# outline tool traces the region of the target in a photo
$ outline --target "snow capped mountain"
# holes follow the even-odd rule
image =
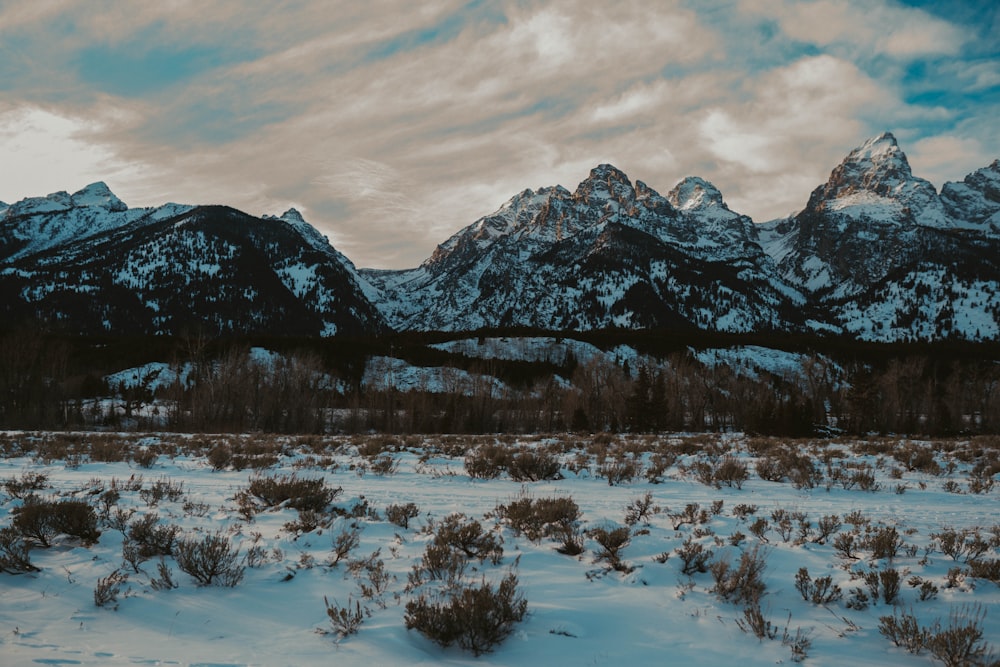
[[[812,307],[807,316],[815,330],[840,331],[867,340],[922,340],[955,337],[977,340],[995,338],[1000,310],[1000,266],[995,260],[1000,240],[992,231],[990,220],[1000,208],[996,194],[997,171],[992,165],[967,177],[964,183],[945,185],[940,196],[928,181],[913,176],[907,159],[892,135],[886,132],[856,148],[832,172],[827,182],[814,190],[804,210],[790,219],[761,225],[760,238],[785,280],[801,287],[809,295]]]
[[[988,166],[970,174],[960,183],[947,183],[942,187],[941,198],[947,211],[955,220],[964,221],[985,232],[1000,233],[1000,160],[996,160]]]
[[[0,210],[0,260],[8,262],[72,242],[101,235],[126,226],[139,226],[178,214],[190,208],[171,204],[156,209],[148,208],[129,209],[103,182],[96,182],[70,195],[64,190],[44,197],[27,198]]]
[[[384,322],[358,286],[353,267],[293,209],[280,218],[259,219],[223,206],[194,207],[170,204],[154,209],[129,209],[101,182],[69,196],[63,193],[23,201],[10,207],[0,222],[2,232],[0,282],[7,317],[36,317],[84,334],[101,332],[163,334],[200,329],[212,334],[265,333],[308,335],[360,334],[384,330]]]
[[[403,272],[362,271],[384,296],[379,305],[390,324],[401,330],[469,330],[486,327],[529,327],[553,330],[576,329],[671,327],[733,331],[767,331],[783,318],[779,312],[794,289],[775,278],[773,263],[755,241],[755,230],[749,218],[730,212],[715,186],[699,179],[688,179],[672,192],[673,202],[639,181],[634,187],[625,174],[609,164],[597,165],[572,193],[560,186],[524,191],[505,203],[497,212],[470,225],[445,242],[418,268]]]
[[[950,226],[950,221],[933,185],[927,181],[913,176],[907,159],[893,135],[887,132],[866,141],[862,146],[853,150],[832,173],[826,184],[816,189],[810,198],[807,209],[840,213],[848,218],[900,223],[910,222],[927,226]]]
[[[293,207],[280,216],[257,218],[223,206],[198,207],[175,204],[131,210],[103,183],[0,206],[0,286],[6,318],[36,317],[82,332],[175,333],[191,326],[218,333],[276,333],[306,335],[364,334],[385,331],[466,331],[518,327],[556,331],[660,328],[687,331],[814,333],[878,341],[958,339],[1000,341],[1000,160],[940,189],[915,175],[893,135],[885,132],[854,149],[812,193],[803,210],[789,218],[758,224],[728,207],[719,188],[699,177],[686,177],[664,196],[609,164],[598,164],[572,192],[561,186],[525,190],[443,242],[423,264],[410,270],[359,270]]]
[[[111,191],[105,182],[96,182],[82,189],[71,196],[71,202],[74,207],[97,207],[116,212],[121,212],[128,209],[127,205],[111,192]]]

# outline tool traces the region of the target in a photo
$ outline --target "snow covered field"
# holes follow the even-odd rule
[[[27,433],[0,433],[0,527],[15,526],[30,493],[46,501],[82,499],[94,507],[101,536],[92,545],[64,534],[29,550],[32,572],[0,572],[0,662],[4,665],[430,665],[731,665],[787,664],[872,666],[943,664],[927,649],[911,654],[880,633],[880,617],[909,618],[936,632],[970,623],[983,633],[977,647],[1000,648],[1000,502],[1000,440],[987,438],[926,442],[890,439],[793,441],[725,435],[495,437],[311,437]],[[460,581],[477,586],[515,572],[529,612],[503,643],[479,657],[456,646],[443,648],[404,624],[408,603],[442,586],[419,571],[446,517],[457,512],[503,542],[500,563],[469,557]],[[201,585],[178,565],[177,543],[224,537],[244,568],[236,586]],[[514,529],[513,506],[525,500],[571,498],[579,508],[579,518],[533,540]],[[290,481],[292,476],[338,492],[328,505],[311,514],[250,492],[255,480]],[[733,577],[742,559],[764,564],[759,601],[762,639],[754,635],[749,591],[758,580]],[[173,555],[137,557],[138,526],[174,536]],[[324,598],[334,607],[363,610],[357,633],[339,637],[329,619]],[[577,556],[558,550],[575,540],[584,548]],[[407,526],[400,516],[410,502],[417,507]]]

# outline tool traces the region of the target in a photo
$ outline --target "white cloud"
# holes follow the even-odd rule
[[[53,9],[0,9],[0,25],[11,19],[35,46],[13,72],[21,80],[2,119],[14,128],[10,109],[42,109],[58,120],[40,120],[22,136],[31,147],[15,177],[5,160],[0,194],[8,200],[105,179],[131,205],[157,205],[169,200],[191,203],[228,203],[254,214],[277,213],[294,204],[360,266],[414,266],[431,253],[435,245],[525,188],[561,184],[572,189],[599,162],[610,162],[663,193],[688,174],[715,181],[733,208],[763,220],[798,208],[849,149],[883,128],[918,141],[921,126],[955,124],[961,116],[946,98],[934,106],[905,104],[902,80],[911,58],[956,52],[967,38],[945,21],[891,2],[750,0],[693,2],[501,1],[470,7],[459,0],[431,2],[343,0],[333,12],[327,3],[300,0],[275,7],[238,1],[139,3],[106,0],[99,5],[73,3]],[[198,70],[175,86],[129,97],[103,96],[76,79],[75,54],[86,45],[131,45],[142,37],[161,50],[252,48],[233,63]],[[998,77],[993,61],[969,69],[956,57],[953,76],[967,90],[986,90]],[[781,28],[768,38],[755,29],[771,21]],[[801,41],[822,53],[803,58]],[[883,55],[878,73],[868,67],[874,55]],[[975,136],[968,127],[953,137]],[[943,171],[958,158],[932,167]]]
[[[749,102],[712,109],[700,124],[700,136],[707,149],[728,167],[722,169],[723,176],[716,185],[722,187],[734,209],[737,201],[758,220],[779,217],[804,204],[808,190],[775,187],[777,182],[802,183],[803,176],[810,178],[814,186],[820,184],[851,147],[862,142],[867,128],[861,116],[887,110],[898,103],[853,64],[831,56],[804,57],[789,65],[764,74],[752,82],[752,96]],[[775,184],[768,186],[762,176],[773,177]]]
[[[96,127],[93,120],[65,116],[35,107],[20,107],[0,111],[0,177],[0,197],[9,203],[27,196],[40,196],[63,190],[73,191],[97,180],[105,180],[120,168],[112,151],[88,138]]]
[[[843,45],[854,53],[885,54],[895,57],[908,58],[931,54],[955,54],[967,38],[961,29],[922,10],[885,3],[875,3],[864,0],[818,0],[807,2],[788,0],[778,3],[771,0],[751,1],[741,7],[745,10],[776,18],[782,30],[793,39],[824,47]]]
[[[984,152],[980,140],[950,135],[939,135],[918,140],[906,151],[913,173],[932,182],[939,191],[946,181],[961,181],[964,176],[985,166],[998,157]]]

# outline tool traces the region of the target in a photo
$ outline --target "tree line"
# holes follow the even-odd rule
[[[798,368],[778,374],[721,363],[702,364],[689,347],[677,347],[629,361],[601,355],[583,362],[570,355],[560,363],[477,359],[426,348],[424,337],[411,341],[266,341],[279,351],[262,359],[250,341],[210,339],[196,336],[123,341],[66,339],[26,329],[0,333],[0,429],[162,429],[200,432],[351,433],[355,432],[460,433],[731,431],[799,437],[835,432],[852,434],[887,433],[936,436],[1000,432],[1000,364],[992,358],[951,349],[925,349],[892,345],[802,353]],[[399,387],[390,370],[366,360],[391,354],[418,368],[434,369],[434,381]],[[169,361],[122,384],[107,381],[110,371],[151,360]]]

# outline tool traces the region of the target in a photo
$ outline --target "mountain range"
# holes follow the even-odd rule
[[[717,187],[702,179],[689,176],[664,196],[608,164],[599,165],[572,191],[559,186],[524,191],[442,243],[419,267],[405,270],[358,269],[293,209],[278,217],[257,218],[229,207],[169,204],[154,208],[129,208],[102,183],[0,206],[0,292],[5,322],[31,318],[72,333],[173,334],[196,328],[210,334],[367,335],[398,331],[467,331],[521,327],[564,332],[615,328],[843,336],[866,341],[1000,340],[1000,160],[938,190],[913,173],[894,136],[884,132],[851,151],[795,216],[759,224],[729,208]]]

